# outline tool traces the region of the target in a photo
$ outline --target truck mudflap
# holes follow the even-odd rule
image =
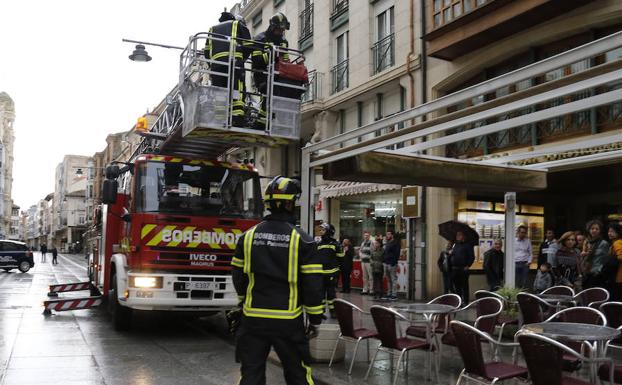
[[[186,311],[213,311],[228,310],[236,306],[238,302],[231,275],[204,275],[165,273],[142,273],[129,271],[128,276],[128,285],[123,297],[119,298],[120,305],[139,310]],[[144,279],[151,279],[158,284],[154,287],[138,287],[137,282],[149,282]]]

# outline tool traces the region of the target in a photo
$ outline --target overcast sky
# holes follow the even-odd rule
[[[13,199],[24,210],[53,191],[55,168],[65,154],[91,155],[104,149],[106,134],[130,130],[138,117],[157,104],[176,83],[178,72],[178,51],[146,47],[153,60],[147,63],[132,62],[127,58],[135,46],[120,42],[122,38],[182,46],[186,45],[188,37],[196,32],[207,31],[217,20],[222,10],[235,4],[236,0],[185,0],[176,2],[159,0],[56,0],[0,0],[0,90],[9,93],[16,105]]]

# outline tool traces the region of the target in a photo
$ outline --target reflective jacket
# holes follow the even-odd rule
[[[320,319],[324,310],[322,306],[322,296],[323,268],[321,263],[317,261],[316,244],[310,236],[293,225],[288,217],[273,214],[266,217],[264,221],[250,229],[239,238],[234,258],[231,263],[233,267],[233,282],[245,316],[250,317],[289,320],[301,317],[303,310],[312,318]]]
[[[333,238],[322,238],[317,247],[318,260],[323,264],[323,273],[329,275],[339,272],[339,267],[344,256],[345,255],[343,251],[340,243]]]
[[[229,42],[225,41],[226,37],[245,39],[249,41],[235,40],[235,58],[242,62],[246,61],[252,52],[253,43],[250,41],[251,37],[248,28],[237,20],[233,21],[228,20],[210,28],[209,32],[216,35],[214,39],[207,39],[206,45],[204,49],[204,54],[206,58],[213,60],[225,61],[229,60],[230,46]],[[216,38],[222,36],[222,40]]]
[[[269,50],[270,45],[279,46],[284,48],[288,48],[288,41],[283,38],[277,40],[270,37],[266,32],[262,32],[253,39],[256,42],[252,52],[252,69],[260,71],[266,71],[271,60],[274,64],[276,61],[274,57],[270,57]],[[266,87],[267,75],[259,72],[254,72],[254,81],[257,88],[261,90]],[[289,55],[285,53],[281,58],[285,61],[289,61]]]

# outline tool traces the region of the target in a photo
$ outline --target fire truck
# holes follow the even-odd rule
[[[239,302],[232,283],[230,262],[238,239],[245,231],[260,221],[263,214],[263,205],[259,174],[251,162],[236,163],[227,161],[226,156],[237,148],[253,146],[278,146],[300,138],[300,99],[290,97],[304,92],[305,84],[281,79],[275,65],[270,64],[264,73],[269,81],[265,93],[247,92],[246,99],[249,122],[264,98],[268,119],[263,130],[234,126],[232,116],[234,71],[253,72],[248,64],[236,69],[235,51],[238,44],[230,44],[230,60],[214,62],[202,56],[202,48],[209,39],[229,41],[227,37],[201,33],[191,37],[181,56],[179,82],[166,98],[158,118],[148,127],[145,118],[140,118],[135,130],[143,137],[140,144],[128,162],[117,162],[106,167],[102,195],[102,204],[97,210],[92,236],[96,246],[89,258],[88,282],[51,285],[49,296],[53,298],[45,302],[45,312],[82,309],[106,303],[115,328],[121,330],[130,328],[134,311],[172,311],[208,314],[234,308]],[[270,45],[262,47],[273,63],[285,54],[294,62],[302,62],[302,54],[298,51]],[[90,289],[90,296],[82,298],[60,298],[57,293]],[[227,77],[228,87],[215,87],[209,79],[214,75]],[[277,89],[286,90],[289,97],[279,96]],[[220,66],[220,72],[214,72],[214,63]],[[227,67],[223,74],[222,64]]]

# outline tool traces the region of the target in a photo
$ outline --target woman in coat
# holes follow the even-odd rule
[[[602,222],[598,220],[593,220],[587,223],[586,229],[588,233],[588,237],[585,243],[584,250],[581,254],[583,259],[582,263],[583,281],[583,289],[594,287],[606,287],[606,277],[603,276],[602,271],[604,265],[609,257],[610,244],[603,239],[604,231],[604,227]]]
[[[556,284],[575,287],[575,284],[579,278],[579,267],[580,255],[576,247],[576,234],[572,231],[568,231],[561,236],[558,242],[560,246],[555,255],[553,266],[555,275]]]
[[[374,287],[374,299],[381,299],[384,295],[383,285],[384,263],[384,251],[381,244],[377,240],[372,242],[371,250],[371,265],[373,277]]]

